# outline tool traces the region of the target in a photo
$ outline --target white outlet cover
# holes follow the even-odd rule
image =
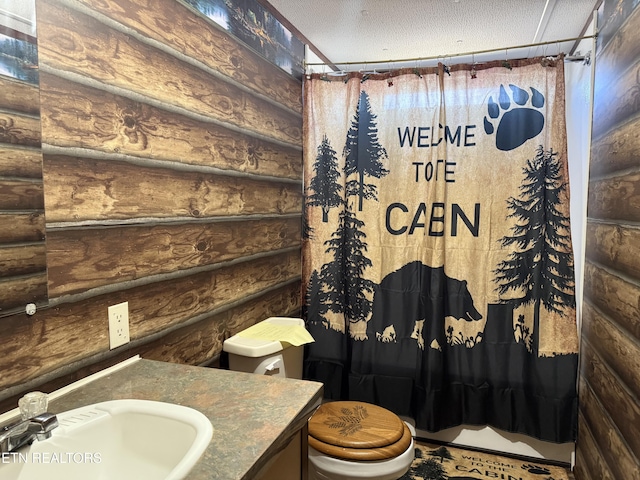
[[[129,325],[128,302],[124,302],[119,304],[113,305],[108,307],[109,328],[110,349],[114,349],[129,342]]]

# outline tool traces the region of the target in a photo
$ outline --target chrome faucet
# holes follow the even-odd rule
[[[36,439],[40,441],[51,437],[53,429],[58,426],[58,421],[55,415],[48,413],[43,413],[26,420],[22,420],[2,427],[0,429],[0,454],[5,453],[12,452],[25,445],[30,444]]]

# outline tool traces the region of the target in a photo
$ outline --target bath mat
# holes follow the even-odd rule
[[[488,480],[492,479],[503,480],[569,480],[568,469],[535,460],[519,460],[509,457],[436,444],[421,442],[416,442],[415,458],[408,472],[400,480]]]

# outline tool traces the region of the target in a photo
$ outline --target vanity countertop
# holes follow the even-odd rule
[[[285,447],[291,437],[304,426],[322,397],[322,383],[209,368],[168,363],[143,359],[101,378],[95,380],[50,402],[49,412],[59,413],[82,406],[115,399],[142,399],[166,402],[191,407],[201,412],[211,420],[214,430],[212,440],[199,461],[186,478],[190,480],[227,480],[254,479],[280,450]]]

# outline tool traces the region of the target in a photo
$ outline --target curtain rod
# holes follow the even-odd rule
[[[332,62],[332,65],[370,65],[409,62],[417,62],[422,61],[443,59],[464,56],[470,56],[480,54],[512,50],[548,45],[557,44],[568,42],[574,42],[585,39],[596,38],[598,34],[590,35],[550,41],[534,43],[511,47],[498,48],[468,52],[434,56],[393,60],[349,62]],[[326,63],[309,63],[305,62],[305,66],[317,66],[330,65]]]

